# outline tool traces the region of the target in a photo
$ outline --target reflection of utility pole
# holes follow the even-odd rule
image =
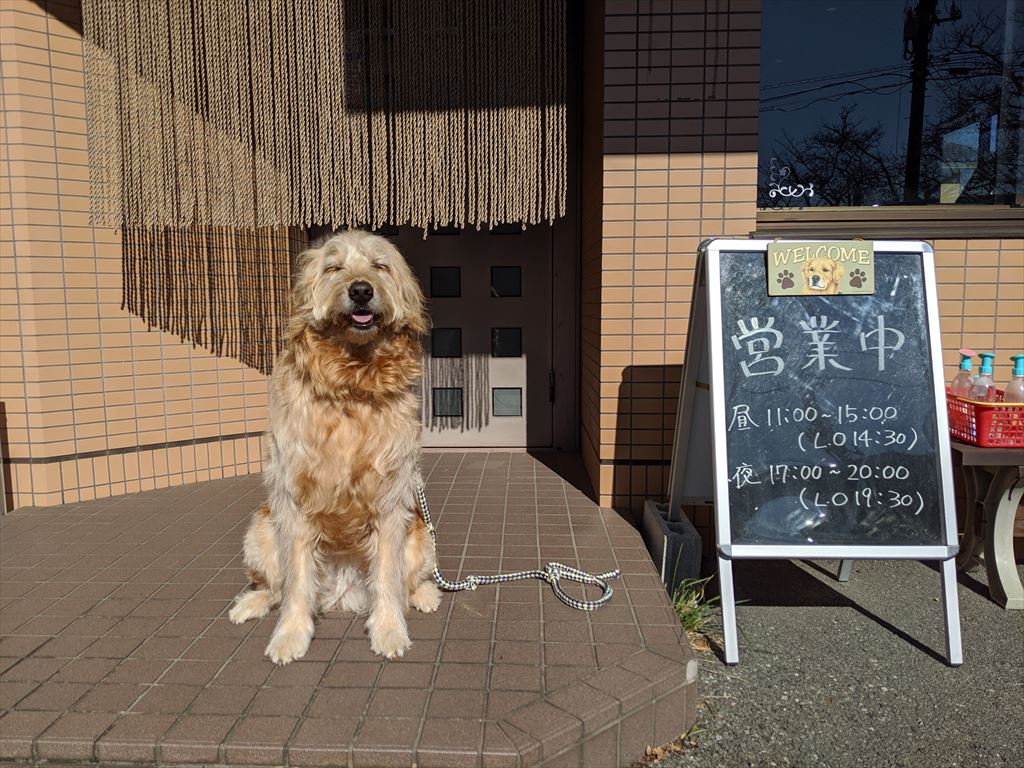
[[[940,18],[936,15],[937,0],[919,0],[914,10],[907,12],[904,29],[904,58],[912,57],[911,81],[912,87],[907,139],[907,152],[905,174],[904,202],[912,203],[921,202],[920,178],[926,86],[928,73],[928,48],[933,28],[944,22],[961,19],[961,13],[955,2],[951,2],[948,17]]]

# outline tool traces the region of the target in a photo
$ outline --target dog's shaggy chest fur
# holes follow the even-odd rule
[[[318,530],[318,548],[325,556],[354,555],[365,568],[374,522],[376,501],[404,463],[418,461],[418,403],[409,388],[420,371],[421,349],[419,342],[405,335],[381,344],[383,348],[355,356],[342,352],[337,345],[305,329],[281,358],[279,375],[273,377],[272,396],[275,403],[271,431],[274,441],[283,440],[302,450],[289,454],[297,463],[292,469],[297,506]]]
[[[416,510],[416,487],[420,481],[418,404],[412,388],[421,368],[420,336],[425,330],[421,295],[411,271],[394,248],[380,237],[351,231],[303,256],[293,300],[295,309],[270,386],[269,455],[265,475],[270,499],[255,515],[245,538],[245,559],[254,588],[239,597],[230,614],[234,622],[264,615],[280,601],[282,614],[266,651],[279,664],[303,656],[313,632],[313,613],[338,607],[368,613],[367,626],[373,651],[389,657],[402,655],[409,644],[404,615],[408,605],[427,611],[437,608],[441,594],[429,577],[435,562],[433,544]]]

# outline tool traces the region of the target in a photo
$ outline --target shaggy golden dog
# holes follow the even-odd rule
[[[389,658],[402,656],[410,644],[405,617],[408,604],[426,613],[438,609],[441,593],[430,577],[435,564],[434,544],[417,512],[416,489],[420,482],[418,401],[411,388],[421,369],[421,336],[427,328],[421,290],[408,265],[394,247],[382,237],[351,230],[300,256],[285,347],[278,359],[270,383],[269,457],[264,476],[269,498],[254,514],[244,539],[244,558],[253,585],[237,597],[228,615],[235,624],[263,616],[280,603],[280,616],[265,652],[275,663],[284,664],[305,655],[314,632],[314,614],[334,608],[369,614],[366,623],[372,651]]]
[[[804,295],[834,295],[838,293],[840,282],[844,272],[841,264],[830,258],[816,257],[805,262],[802,268],[802,273],[804,280]]]

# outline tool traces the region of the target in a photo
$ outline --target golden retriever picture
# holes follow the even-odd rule
[[[833,259],[819,257],[810,259],[804,263],[801,271],[804,279],[804,295],[834,295],[838,293],[841,279],[844,273],[842,265]]]
[[[409,605],[425,613],[438,609],[442,593],[431,578],[436,559],[433,541],[417,511],[416,490],[420,483],[419,406],[412,387],[421,371],[421,336],[427,329],[422,292],[409,266],[391,243],[380,237],[353,229],[300,256],[292,299],[292,314],[270,384],[269,455],[264,474],[269,499],[254,513],[244,538],[244,559],[252,585],[237,597],[228,615],[234,624],[265,616],[278,604],[281,613],[264,653],[277,664],[286,664],[305,655],[314,632],[315,615],[335,608],[364,614],[372,652],[390,658],[401,657],[410,645],[405,615]]]

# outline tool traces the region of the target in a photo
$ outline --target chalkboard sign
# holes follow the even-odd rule
[[[769,297],[765,285],[765,254],[754,251],[721,253],[717,263],[721,295],[720,317],[723,417],[716,432],[725,436],[728,473],[730,548],[746,544],[946,546],[943,490],[929,325],[924,300],[924,273],[921,253],[876,253],[875,295]]]
[[[698,499],[705,490],[692,470],[710,447],[727,662],[737,661],[731,562],[736,557],[942,560],[949,663],[960,664],[959,625],[954,571],[957,539],[933,260],[929,245],[919,242],[874,242],[872,294],[769,295],[768,280],[779,278],[768,259],[769,241],[714,240],[701,246],[691,314],[690,349],[682,382],[669,507]],[[710,440],[697,428],[710,401]]]

